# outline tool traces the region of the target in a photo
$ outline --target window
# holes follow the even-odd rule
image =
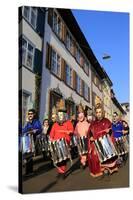
[[[78,62],[79,64],[80,62],[80,50],[77,46],[76,49],[76,59]]]
[[[89,75],[89,63],[87,63],[86,59],[84,62],[84,67],[83,65],[84,69],[84,71],[87,72],[85,73]]]
[[[34,28],[36,28],[37,16],[37,8],[33,7],[29,7],[25,6],[23,8],[23,15]]]
[[[102,90],[102,86],[100,82],[99,81],[99,86],[98,84],[99,90]]]
[[[88,86],[85,82],[84,84],[84,88],[83,92],[85,93],[83,93],[86,100],[88,100],[89,94]]]
[[[27,114],[29,102],[30,102],[30,95],[26,93],[23,93],[22,98],[22,125],[23,123],[23,126],[26,121]]]
[[[66,83],[70,86],[72,86],[72,70],[67,64],[65,70],[66,68]]]
[[[76,84],[77,82],[76,87],[76,91],[80,94],[82,94],[81,81],[81,79],[77,74],[76,79]]]
[[[34,53],[35,49],[33,45],[27,40],[25,39],[27,38],[22,37],[22,48],[21,46],[22,50],[22,52],[20,49],[20,51],[22,55],[21,54],[22,58],[22,64],[26,66],[31,69],[33,68]]]
[[[59,77],[61,76],[61,58],[57,53],[56,51],[52,49],[51,60],[51,71],[56,75]]]
[[[74,45],[73,40],[70,34],[67,32],[66,37],[66,47],[69,48],[67,49],[71,51],[72,54],[73,52]]]
[[[62,23],[60,19],[56,13],[57,12],[54,12],[53,19],[53,29],[56,34],[61,38],[62,30]]]

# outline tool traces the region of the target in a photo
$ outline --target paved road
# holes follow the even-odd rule
[[[127,161],[125,165],[120,168],[119,167],[119,172],[115,173],[108,177],[102,177],[94,178],[89,175],[89,169],[87,168],[84,170],[80,170],[79,167],[79,163],[78,158],[77,158],[73,160],[73,166],[71,167],[71,171],[70,175],[68,172],[68,175],[65,180],[57,180],[56,175],[57,175],[56,170],[51,164],[49,161],[45,161],[41,160],[38,162],[37,160],[34,164],[34,169],[35,173],[32,177],[24,178],[23,181],[23,193],[34,193],[47,192],[68,191],[85,190],[94,189],[111,188],[128,187],[129,185],[129,162]],[[70,163],[68,163],[68,168],[70,167]]]

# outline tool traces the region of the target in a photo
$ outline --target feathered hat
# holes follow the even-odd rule
[[[84,113],[85,110],[84,109],[83,105],[80,103],[78,106],[78,113]]]
[[[66,112],[65,101],[62,99],[58,102],[57,107],[57,111],[60,112]]]

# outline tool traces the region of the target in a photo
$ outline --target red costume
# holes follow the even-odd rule
[[[54,123],[54,124],[51,130],[50,135],[50,139],[53,140],[57,140],[63,138],[65,138],[68,144],[70,143],[70,138],[69,134],[72,133],[73,133],[74,129],[72,124],[71,121],[68,120],[61,124],[57,123],[58,122]],[[61,162],[63,163],[59,163],[58,168],[58,173],[65,173],[66,169],[66,162]]]
[[[90,171],[90,174],[94,177],[95,177],[99,176],[103,174],[104,169],[108,169],[112,174],[112,172],[117,170],[116,163],[116,161],[113,161],[105,165],[100,163],[99,158],[97,154],[94,142],[92,142],[90,141],[90,137],[93,136],[94,140],[95,140],[102,136],[107,134],[108,133],[110,128],[111,128],[111,122],[106,118],[101,119],[103,120],[96,120],[92,122],[89,128],[89,134],[88,151],[88,163]],[[112,139],[113,141],[113,138]]]

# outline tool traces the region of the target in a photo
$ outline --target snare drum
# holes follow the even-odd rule
[[[22,153],[23,154],[30,153],[34,153],[35,151],[35,147],[34,142],[33,135],[29,135],[31,134],[24,136],[20,137],[20,150]]]
[[[55,164],[56,164],[68,159],[71,159],[71,155],[69,150],[68,145],[65,139],[63,138],[60,139],[55,141],[49,141],[49,148],[51,153],[52,159],[54,163]]]
[[[38,138],[37,145],[40,152],[46,151],[47,153],[48,149],[48,139],[47,135],[42,135]]]
[[[88,140],[87,136],[82,136],[78,138],[78,149],[79,155],[83,155],[88,153]]]
[[[78,144],[78,140],[76,135],[73,135],[71,136],[70,145],[72,148],[77,146]]]
[[[119,156],[123,155],[127,153],[128,153],[129,149],[129,146],[126,136],[122,136],[122,137],[115,138],[115,146]]]
[[[117,152],[113,143],[108,133],[107,135],[105,135],[101,137],[100,137],[96,140],[94,142],[98,155],[99,159],[101,163],[105,162],[110,159],[117,156]]]

